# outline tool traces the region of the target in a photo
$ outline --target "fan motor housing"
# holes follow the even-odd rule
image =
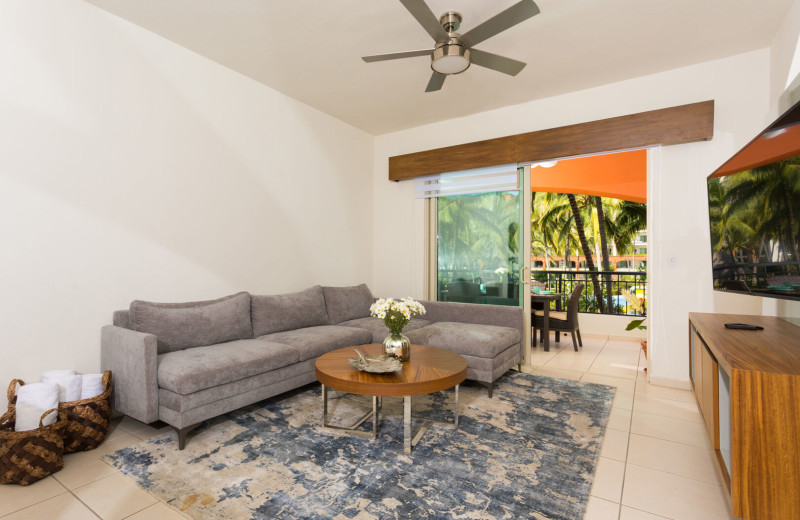
[[[468,69],[470,65],[470,50],[459,43],[449,43],[437,44],[431,56],[431,69],[438,73],[450,75],[454,74],[458,74]]]

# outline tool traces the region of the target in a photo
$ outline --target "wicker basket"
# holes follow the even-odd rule
[[[64,442],[64,453],[69,453],[92,450],[102,443],[107,433],[111,416],[110,396],[112,392],[111,371],[105,371],[102,379],[103,393],[97,396],[81,400],[59,403],[59,413],[65,412],[67,420],[66,429],[62,431]]]
[[[64,443],[61,435],[67,425],[66,413],[58,410],[58,420],[50,426],[43,426],[42,421],[50,413],[57,410],[54,408],[44,413],[40,419],[39,428],[27,431],[15,432],[14,427],[16,419],[15,394],[16,383],[25,384],[20,379],[11,381],[8,393],[9,397],[9,410],[0,417],[0,484],[14,484],[27,485],[50,475],[63,468],[63,459]]]

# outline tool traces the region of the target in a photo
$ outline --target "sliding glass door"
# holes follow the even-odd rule
[[[530,358],[530,254],[530,226],[531,218],[530,167],[519,168],[514,164],[471,171],[437,175],[416,180],[416,197],[430,199],[426,210],[428,235],[426,292],[431,299],[461,303],[517,306],[523,308],[523,320],[525,363]]]

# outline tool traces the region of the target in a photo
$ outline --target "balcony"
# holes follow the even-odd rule
[[[643,316],[628,306],[622,292],[633,290],[639,298],[646,301],[646,289],[647,273],[642,271],[597,271],[591,272],[584,270],[533,270],[531,278],[531,286],[564,294],[562,301],[552,303],[553,308],[566,308],[567,299],[577,283],[584,283],[585,287],[579,305],[579,312],[595,314],[600,314],[600,309],[594,291],[591,275],[596,274],[600,283],[603,295],[604,307],[608,307],[606,303],[610,294],[612,303],[611,308],[605,308],[602,314],[624,316]],[[519,277],[512,273],[499,273],[488,270],[440,270],[439,275],[437,300],[514,306],[519,305]]]

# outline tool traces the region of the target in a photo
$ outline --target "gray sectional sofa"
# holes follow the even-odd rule
[[[132,302],[128,310],[114,312],[112,325],[103,327],[101,333],[101,367],[114,373],[113,408],[147,424],[160,420],[177,429],[180,449],[184,447],[187,433],[205,420],[315,381],[314,362],[323,353],[342,347],[381,342],[389,333],[381,320],[370,317],[369,306],[376,300],[364,284],[352,287],[314,287],[292,294],[261,296],[243,292],[211,301],[179,303]],[[404,331],[412,343],[436,346],[461,353],[468,361],[468,378],[487,386],[491,397],[493,381],[522,360],[523,317],[521,308],[425,301],[426,314],[413,320]]]

